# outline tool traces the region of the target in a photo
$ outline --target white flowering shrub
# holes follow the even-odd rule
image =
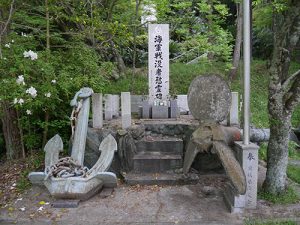
[[[43,129],[47,125],[49,129],[49,136],[59,133],[67,140],[70,134],[69,123],[69,117],[72,110],[69,105],[69,102],[73,96],[81,87],[88,86],[94,89],[95,92],[100,92],[105,83],[105,79],[100,72],[100,61],[96,53],[81,43],[74,42],[74,47],[63,49],[47,51],[40,50],[44,49],[32,34],[21,33],[12,33],[6,39],[2,47],[3,57],[0,61],[0,71],[1,77],[0,84],[1,88],[0,97],[1,101],[8,101],[10,105],[18,110],[23,131],[25,144],[28,149],[35,149],[41,147]],[[49,119],[46,125],[45,118],[46,113]]]

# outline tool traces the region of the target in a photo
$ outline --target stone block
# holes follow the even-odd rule
[[[244,171],[246,179],[247,187],[246,186],[245,201],[245,208],[256,208],[257,202],[257,187],[258,165],[258,150],[259,148],[256,144],[252,143],[248,144],[250,145],[245,145],[241,142],[235,142],[234,148],[235,154],[236,152],[237,159],[240,163]]]
[[[152,106],[152,119],[167,119],[168,117],[168,106]]]
[[[148,139],[144,138],[136,142],[136,147],[137,151],[142,152],[155,152],[157,151],[170,154],[178,154],[183,155],[183,140],[178,138],[172,138],[171,137],[167,138],[155,139],[155,141],[151,140],[146,140]]]
[[[131,105],[130,92],[122,92],[121,95],[121,103],[122,121],[122,128],[125,129],[131,126]]]
[[[158,152],[151,152],[147,153],[140,153],[134,156],[133,161],[134,159],[134,171],[137,172],[147,172],[154,173],[165,172],[165,171],[178,169],[182,167],[182,159],[181,155],[169,154],[165,154]]]
[[[177,103],[177,100],[170,100],[170,116],[168,117],[172,118],[176,118],[179,117],[180,112],[179,111]]]
[[[98,128],[96,129],[102,128],[103,124],[103,100],[102,93],[94,93],[92,96],[92,114],[93,112],[92,124],[93,128]]]
[[[142,106],[142,118],[145,119],[149,119],[150,117],[150,108],[151,108],[149,103],[147,102],[149,101],[143,101]]]
[[[43,183],[44,181],[45,176],[46,176],[44,172],[31,172],[30,174],[29,172],[28,178],[33,185],[39,185],[43,186],[45,184]]]

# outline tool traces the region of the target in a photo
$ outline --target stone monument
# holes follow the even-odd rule
[[[153,105],[155,101],[162,102],[168,100],[169,94],[169,24],[149,24],[148,27],[148,68],[149,90],[149,101],[150,105]]]

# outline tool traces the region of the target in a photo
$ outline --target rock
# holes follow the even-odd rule
[[[145,133],[145,127],[142,123],[141,125],[132,125],[129,129],[130,134],[131,134],[134,139],[138,140],[144,137]]]
[[[220,76],[216,75],[197,76],[192,82],[189,88],[188,95],[188,104],[190,111],[194,118],[202,122],[210,122],[214,123],[216,122],[220,122],[226,119],[231,105],[231,92],[228,85]]]

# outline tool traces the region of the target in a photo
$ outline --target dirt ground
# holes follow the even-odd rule
[[[228,181],[225,176],[214,176],[209,175],[201,177],[199,184],[194,185],[176,186],[128,186],[121,184],[110,194],[104,198],[100,193],[86,201],[81,202],[77,208],[60,209],[51,207],[51,204],[54,200],[45,188],[36,186],[21,194],[8,204],[2,206],[0,213],[0,224],[98,224],[129,224],[136,225],[149,224],[153,225],[159,224],[163,225],[174,224],[243,224],[245,220],[264,219],[280,220],[288,219],[296,221],[300,224],[300,203],[282,206],[271,204],[265,201],[259,200],[257,209],[253,210],[245,210],[245,212],[237,214],[230,214],[223,201],[223,187]]]

